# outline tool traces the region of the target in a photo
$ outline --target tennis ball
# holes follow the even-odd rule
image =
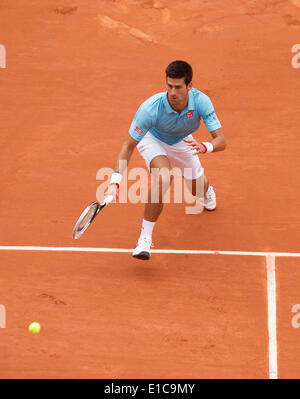
[[[29,331],[33,334],[38,334],[40,331],[40,324],[36,322],[34,322],[30,324],[28,330],[29,328]]]

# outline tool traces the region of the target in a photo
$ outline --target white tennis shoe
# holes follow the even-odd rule
[[[204,197],[204,206],[207,210],[211,211],[215,210],[216,206],[216,196],[213,188],[210,184],[209,187]]]
[[[149,260],[150,256],[150,248],[153,247],[152,240],[150,236],[149,236],[143,235],[145,236],[140,236],[136,247],[132,254],[132,256],[138,259],[145,260]]]

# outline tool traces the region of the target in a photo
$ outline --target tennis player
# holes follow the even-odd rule
[[[226,146],[226,141],[221,129],[221,125],[217,116],[210,98],[202,92],[192,87],[192,81],[193,73],[192,68],[186,61],[175,61],[166,66],[166,79],[167,91],[152,96],[141,104],[133,120],[129,130],[129,136],[123,144],[115,162],[115,166],[107,193],[117,198],[123,172],[121,165],[128,164],[133,152],[136,146],[151,173],[153,183],[148,193],[148,201],[145,205],[144,215],[140,237],[132,256],[139,259],[146,260],[150,258],[150,251],[152,244],[152,231],[163,208],[163,197],[171,182],[169,171],[173,168],[178,168],[192,189],[192,194],[196,195],[197,182],[203,174],[202,168],[198,154],[210,153],[224,150]],[[216,195],[206,176],[204,176],[204,208],[212,212],[216,207]],[[199,127],[202,118],[212,137],[212,141],[202,142],[195,141],[192,135]],[[159,198],[154,203],[151,198]],[[156,194],[153,190],[160,190]]]

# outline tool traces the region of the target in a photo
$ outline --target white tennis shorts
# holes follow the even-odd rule
[[[198,155],[193,155],[194,150],[185,142],[183,141],[173,145],[169,145],[157,139],[148,131],[139,143],[138,142],[137,148],[141,155],[144,159],[149,170],[151,161],[157,156],[164,155],[168,158],[172,168],[176,168],[185,179],[198,179],[203,173],[201,164]],[[186,139],[193,139],[193,135],[188,135]]]

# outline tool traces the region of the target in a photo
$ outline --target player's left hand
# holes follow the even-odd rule
[[[118,186],[115,184],[110,184],[106,192],[105,196],[112,195],[114,198],[112,202],[116,202],[117,197],[118,199],[119,190]]]
[[[188,139],[183,139],[183,141],[187,143],[195,152],[194,151],[193,155],[196,155],[200,153],[204,153],[206,152],[206,148],[200,143],[199,143],[194,140]]]

